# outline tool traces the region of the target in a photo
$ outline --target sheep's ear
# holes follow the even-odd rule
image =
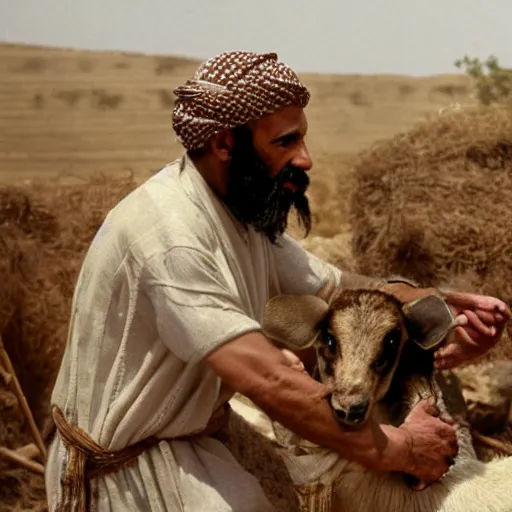
[[[429,350],[437,348],[453,330],[459,325],[463,325],[463,321],[460,317],[455,318],[447,304],[441,297],[434,295],[428,295],[408,303],[404,304],[402,308],[406,321],[406,327],[410,338],[425,350]]]
[[[328,305],[323,299],[313,295],[289,295],[283,294],[269,300],[264,309],[262,323],[263,330],[268,337],[294,350],[305,350],[313,345],[320,331],[320,324],[328,311]]]

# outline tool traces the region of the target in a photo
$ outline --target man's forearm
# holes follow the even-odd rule
[[[209,363],[229,387],[249,398],[273,419],[303,438],[321,446],[329,448],[339,453],[345,458],[356,461],[371,469],[404,471],[407,458],[407,445],[404,431],[388,426],[368,425],[357,431],[343,430],[334,417],[326,397],[329,391],[326,387],[305,374],[288,367],[285,357],[259,333],[252,333],[245,336],[245,341],[241,340],[228,344],[220,350],[218,358],[215,354],[209,357]]]
[[[358,462],[369,469],[388,470],[405,470],[405,468],[399,468],[400,462],[407,460],[406,443],[402,442],[403,432],[393,427],[369,424],[361,429],[351,431],[342,429],[333,414],[327,399],[325,387],[304,374],[283,366],[279,370],[279,379],[270,379],[270,385],[253,388],[245,392],[248,397],[274,420],[280,423],[304,439],[337,452],[344,458]]]

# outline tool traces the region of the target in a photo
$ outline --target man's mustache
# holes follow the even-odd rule
[[[306,172],[302,169],[291,164],[288,164],[283,168],[275,178],[278,183],[282,186],[286,183],[290,183],[295,186],[297,190],[295,194],[303,195],[309,187],[310,181],[309,177]]]

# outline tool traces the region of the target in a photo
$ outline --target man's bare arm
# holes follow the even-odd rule
[[[225,344],[208,356],[206,362],[230,388],[248,397],[272,418],[305,439],[338,452],[345,458],[356,461],[371,469],[408,472],[426,481],[435,481],[448,469],[443,461],[445,455],[453,455],[453,450],[448,446],[453,440],[451,427],[425,413],[422,426],[426,443],[435,445],[428,448],[428,456],[433,457],[430,462],[424,460],[427,448],[419,456],[423,462],[419,468],[418,456],[411,447],[412,435],[408,429],[391,427],[386,425],[369,424],[357,431],[342,430],[334,417],[327,399],[330,390],[302,372],[290,368],[287,358],[259,332],[252,332]],[[447,440],[442,439],[443,433]]]

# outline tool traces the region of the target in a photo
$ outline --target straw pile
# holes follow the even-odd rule
[[[6,187],[0,190],[0,333],[39,428],[44,429],[48,419],[50,395],[65,345],[70,307],[75,282],[84,253],[108,210],[135,186],[130,175],[126,178],[107,179],[103,177],[94,178],[89,182],[71,186],[48,185],[23,188]],[[0,503],[3,510],[44,510],[46,505],[43,478],[0,459]],[[6,375],[2,372],[0,380],[0,445],[15,449],[32,441],[16,399],[6,382]]]

